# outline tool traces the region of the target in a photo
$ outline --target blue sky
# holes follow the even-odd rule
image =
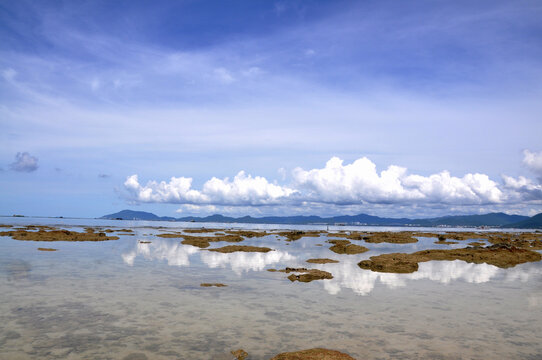
[[[364,212],[384,216],[431,216],[498,211],[531,215],[542,211],[542,4],[538,1],[360,1],[356,2],[328,1],[90,1],[0,1],[0,214],[94,217],[128,208],[175,216],[220,213],[231,215],[304,214],[332,215]]]

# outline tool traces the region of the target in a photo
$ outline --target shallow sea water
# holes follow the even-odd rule
[[[385,274],[360,269],[356,263],[373,255],[391,252],[411,252],[427,248],[464,247],[468,241],[455,245],[436,245],[433,238],[420,238],[416,244],[368,244],[362,241],[351,241],[371,249],[360,255],[341,255],[330,252],[326,237],[307,237],[290,243],[274,235],[244,240],[243,245],[267,246],[276,250],[266,253],[216,253],[181,244],[179,238],[158,238],[153,235],[168,231],[157,227],[185,228],[202,226],[194,223],[140,222],[72,219],[0,218],[0,223],[57,225],[67,229],[82,230],[81,226],[102,226],[134,229],[135,235],[104,242],[32,242],[0,237],[0,359],[231,359],[230,351],[241,347],[249,353],[249,359],[268,359],[281,352],[321,347],[343,351],[358,359],[432,358],[437,359],[541,359],[542,353],[542,262],[522,264],[506,270],[485,264],[471,264],[460,261],[434,261],[421,263],[418,271],[411,274]],[[317,268],[331,272],[335,278],[308,283],[290,282],[285,273],[265,271],[270,268],[281,269],[287,267]],[[272,225],[203,224],[210,228],[251,228],[268,229],[289,228]],[[304,260],[324,257],[340,260],[337,264],[308,264]],[[222,288],[204,288],[199,285],[206,282],[227,284]],[[38,246],[56,248],[56,252],[37,251]],[[326,229],[321,226],[293,226],[302,229]],[[211,248],[228,244],[211,242]],[[364,227],[368,231],[391,229]],[[427,229],[423,231],[439,232],[444,229]]]

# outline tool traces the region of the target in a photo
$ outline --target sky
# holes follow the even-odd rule
[[[164,216],[202,216],[218,213],[231,216],[368,214],[391,217],[427,217],[500,211],[512,214],[533,215],[542,211],[542,3],[538,1],[161,1],[0,1],[0,214],[97,217],[125,209],[147,211]]]

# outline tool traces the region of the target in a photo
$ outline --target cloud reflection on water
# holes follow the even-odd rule
[[[121,255],[124,262],[128,265],[132,266],[137,256],[141,256],[147,260],[165,260],[169,266],[190,266],[189,256],[197,252],[199,249],[192,246],[184,246],[177,242],[170,242],[162,240],[153,240],[152,243],[144,243],[138,242],[134,250]]]
[[[530,277],[542,274],[542,270],[538,267],[517,267],[513,269],[501,269],[493,265],[468,263],[460,260],[453,261],[432,261],[420,263],[418,271],[410,274],[379,273],[360,269],[356,262],[348,261],[337,264],[331,264],[324,269],[333,273],[334,279],[324,281],[324,287],[328,293],[335,295],[343,288],[348,288],[360,295],[368,295],[373,289],[378,281],[391,289],[406,286],[409,280],[420,280],[425,279],[445,284],[460,280],[470,283],[485,283],[504,274],[504,281],[517,281],[526,282]]]
[[[284,251],[277,250],[266,253],[252,253],[238,252],[226,254],[222,253],[201,252],[201,260],[211,268],[230,266],[233,271],[238,274],[251,270],[254,271],[262,271],[269,265],[288,261],[292,262],[297,260],[298,258]]]
[[[331,272],[335,278],[321,281],[325,290],[332,295],[339,293],[343,288],[350,289],[358,295],[367,295],[373,290],[378,282],[391,289],[407,286],[408,281],[419,280],[429,280],[443,284],[448,284],[454,281],[461,281],[477,284],[483,283],[499,278],[507,282],[525,282],[534,276],[542,276],[542,267],[525,265],[509,269],[501,269],[493,265],[468,263],[460,260],[450,261],[432,261],[420,263],[418,271],[410,274],[381,273],[360,269],[357,264],[358,260],[350,259],[348,256],[340,259],[340,263],[335,264],[315,265],[314,267]],[[165,260],[169,266],[190,266],[189,256],[198,252],[202,262],[210,268],[229,268],[238,275],[250,271],[262,271],[271,265],[280,266],[294,266],[299,265],[299,258],[285,251],[277,250],[266,253],[255,253],[237,252],[228,254],[203,251],[193,246],[183,245],[177,242],[155,239],[150,244],[138,242],[132,251],[122,254],[123,262],[132,267],[137,256],[141,256],[147,260]]]

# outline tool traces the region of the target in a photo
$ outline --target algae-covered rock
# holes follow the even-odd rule
[[[16,230],[12,231],[0,232],[0,236],[9,236],[16,240],[29,241],[45,241],[49,242],[58,241],[72,241],[76,242],[83,241],[97,241],[116,240],[120,238],[116,236],[108,236],[103,232],[95,233],[97,232],[80,232],[65,230],[53,230],[47,231],[40,228],[39,231]]]
[[[305,261],[308,263],[324,264],[331,263],[340,263],[338,262],[340,261],[327,258],[318,258],[314,259],[309,259]]]
[[[229,230],[224,232],[231,235],[241,236],[249,238],[258,237],[262,237],[268,235],[265,231],[258,231],[240,230]]]
[[[222,231],[221,229],[203,228],[196,228],[194,229],[183,229],[182,231],[185,233],[209,233],[213,232]]]
[[[321,270],[317,269],[297,268],[291,268],[288,267],[279,271],[281,272],[290,273],[301,273],[299,274],[292,274],[287,278],[291,281],[310,282],[314,280],[333,279],[332,274],[326,271]]]
[[[210,236],[199,236],[181,235],[185,239],[181,243],[186,245],[190,245],[202,248],[206,248],[209,247],[211,242],[219,242],[223,241],[228,242],[240,242],[244,240],[241,236],[235,235]]]
[[[220,283],[201,283],[200,286],[203,287],[226,287],[227,285]]]
[[[271,360],[355,360],[354,358],[344,353],[338,351],[325,349],[321,348],[314,348],[316,349],[311,349],[293,352],[287,352],[279,354],[272,358]]]
[[[349,240],[330,240],[327,242],[334,244],[334,245],[329,248],[332,251],[338,254],[358,254],[363,253],[369,250],[368,248],[359,245],[351,244]]]
[[[209,249],[205,250],[210,251],[223,253],[244,252],[261,252],[266,253],[273,250],[271,248],[263,247],[250,246],[236,245],[230,245],[219,248]]]
[[[238,349],[238,350],[231,351],[231,353],[236,359],[237,360],[244,360],[247,358],[248,354],[247,352],[242,349]]]
[[[283,232],[279,232],[276,234],[285,237],[287,241],[294,241],[299,239],[303,237],[319,237],[321,233],[320,231],[285,231]]]
[[[391,243],[398,244],[415,243],[419,241],[412,236],[412,232],[375,232],[370,235],[362,238],[366,243]]]
[[[57,249],[51,248],[43,248],[39,247],[38,249],[37,247],[37,250],[42,251],[50,252],[57,251]]]
[[[434,242],[435,244],[444,245],[448,245],[457,244],[460,242],[454,241],[447,241],[445,237],[441,238],[439,236],[439,240]]]
[[[540,261],[542,257],[540,253],[531,250],[518,248],[504,244],[500,244],[487,247],[470,247],[458,249],[442,250],[425,250],[409,254],[399,253],[384,254],[372,257],[368,260],[363,260],[357,264],[361,268],[378,272],[401,273],[411,273],[418,270],[418,263],[435,260],[444,261],[461,260],[470,263],[485,263],[502,268],[508,268],[522,263]]]

